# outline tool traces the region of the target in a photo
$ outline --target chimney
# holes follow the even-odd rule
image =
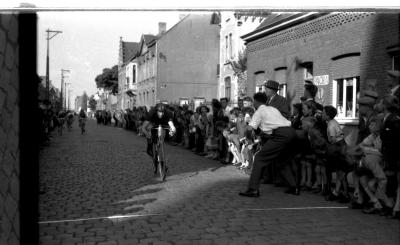
[[[159,33],[158,34],[160,35],[166,32],[166,22],[159,22],[158,25],[159,29]]]

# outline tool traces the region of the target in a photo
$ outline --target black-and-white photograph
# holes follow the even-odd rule
[[[356,8],[279,7],[279,2],[269,6],[229,7],[173,7],[157,6],[102,7],[79,5],[64,8],[66,4],[44,7],[30,3],[19,3],[11,8],[0,9],[0,244],[86,245],[181,244],[305,244],[380,244],[400,244],[400,155],[397,149],[400,144],[399,89],[400,73],[400,7]]]

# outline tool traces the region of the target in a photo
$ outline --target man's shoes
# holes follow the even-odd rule
[[[287,194],[300,195],[300,189],[296,187],[290,187],[289,189],[284,192]]]
[[[331,193],[325,197],[326,201],[334,201],[338,200],[339,197],[336,195],[332,193]]]
[[[336,200],[340,203],[349,203],[350,201],[350,197],[348,195],[340,194],[339,193],[338,200]]]
[[[286,185],[284,183],[280,182],[275,182],[274,185],[276,187],[283,187]]]
[[[354,209],[363,209],[364,207],[364,205],[354,201],[349,204],[349,208]]]
[[[383,207],[379,213],[380,216],[390,216],[392,213],[392,208],[385,206],[383,206]]]
[[[387,216],[387,217],[391,219],[399,219],[400,221],[400,211],[392,211],[394,212]]]
[[[258,197],[260,196],[260,192],[258,190],[254,190],[249,188],[250,189],[246,189],[248,190],[244,192],[240,192],[239,194],[240,196],[253,197]]]
[[[362,212],[366,214],[377,214],[381,212],[382,210],[381,208],[371,207],[369,208],[362,209],[364,210]]]

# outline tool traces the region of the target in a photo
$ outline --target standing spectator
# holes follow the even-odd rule
[[[325,106],[323,112],[323,117],[327,122],[327,137],[329,142],[327,151],[328,165],[331,170],[336,171],[336,185],[335,189],[327,199],[330,200],[337,200],[344,203],[349,201],[348,190],[348,185],[346,175],[349,170],[349,166],[347,161],[345,157],[346,148],[347,146],[345,141],[343,132],[338,122],[334,119],[337,114],[337,110],[332,106]],[[342,186],[343,188],[343,192],[340,192]],[[328,171],[330,177],[330,171]]]
[[[243,98],[243,106],[244,108],[249,107],[253,107],[253,101],[251,97],[247,96],[248,97]]]
[[[238,101],[238,106],[239,110],[242,110],[244,106],[244,102],[242,98],[239,98]]]
[[[205,150],[206,152],[205,145],[205,140],[206,140],[208,136],[208,132],[211,124],[211,122],[208,116],[209,110],[208,106],[203,105],[199,107],[199,111],[200,113],[198,125],[196,129],[197,138],[196,147],[196,154],[203,156],[204,156],[206,155]]]
[[[394,205],[392,217],[400,219],[400,155],[398,152],[398,147],[400,144],[400,118],[398,114],[399,112],[399,99],[396,97],[391,95],[386,97],[385,97],[383,102],[385,115],[383,121],[383,126],[381,130],[380,135],[382,142],[382,150],[383,158],[385,165],[385,171],[391,172],[397,175],[397,193],[395,205]]]
[[[230,111],[233,109],[227,104],[229,103],[229,99],[227,98],[221,98],[220,100],[222,111],[223,109],[223,115],[227,117],[229,117],[230,113]]]
[[[268,80],[268,81],[264,83],[265,88],[265,92],[267,96],[268,100],[267,102],[267,106],[271,106],[274,107],[280,111],[282,115],[283,116],[287,119],[291,118],[290,117],[290,106],[286,99],[282,96],[278,94],[277,93],[279,89],[279,83],[275,81],[271,80]]]
[[[239,193],[240,195],[250,197],[259,197],[259,190],[260,180],[263,173],[262,169],[277,160],[285,171],[281,173],[285,175],[286,179],[290,186],[287,193],[295,194],[299,194],[298,188],[296,188],[296,182],[288,163],[291,159],[290,148],[296,136],[294,129],[290,127],[291,123],[285,118],[281,114],[276,108],[270,106],[266,106],[267,98],[264,93],[256,93],[254,96],[254,105],[257,109],[251,121],[248,126],[248,130],[254,130],[258,128],[267,134],[270,134],[270,139],[264,144],[259,152],[255,156],[254,162],[249,182],[248,189],[244,192]]]

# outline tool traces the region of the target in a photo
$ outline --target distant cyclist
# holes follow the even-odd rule
[[[168,127],[170,128],[169,135],[173,135],[176,131],[175,127],[172,121],[173,119],[172,115],[166,111],[165,105],[159,102],[156,107],[149,111],[148,115],[143,124],[142,130],[147,139],[147,153],[153,157],[155,148],[156,143],[157,145],[158,135],[156,130],[151,130],[151,128],[156,128],[159,126],[164,127],[162,128]],[[154,174],[157,174],[157,166],[159,164],[155,161],[153,161],[154,167]],[[150,123],[152,127],[148,129]],[[165,166],[165,170],[168,170],[167,166]]]
[[[67,125],[69,132],[72,128],[72,126],[74,119],[74,115],[70,110],[67,115]]]
[[[79,115],[79,125],[81,128],[81,132],[82,134],[85,133],[86,116],[86,114],[83,109],[81,109]]]

